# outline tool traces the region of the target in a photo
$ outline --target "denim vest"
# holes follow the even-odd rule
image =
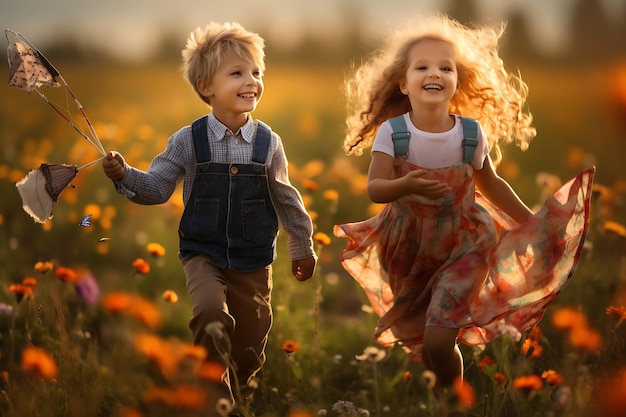
[[[211,151],[207,133],[207,115],[192,123],[192,133],[196,158],[196,171],[190,196],[183,213],[179,226],[180,254],[183,258],[194,253],[200,253],[209,256],[217,267],[228,268],[238,271],[253,271],[263,268],[272,263],[276,256],[276,239],[278,232],[278,219],[269,193],[266,160],[271,142],[271,129],[266,125],[258,120],[253,145],[252,164],[228,164],[211,162]]]

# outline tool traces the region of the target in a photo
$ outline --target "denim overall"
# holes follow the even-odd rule
[[[271,129],[266,125],[258,120],[253,145],[252,163],[246,164],[211,163],[211,151],[207,133],[207,115],[192,123],[192,133],[196,158],[196,170],[190,197],[185,207],[179,226],[180,252],[182,259],[197,252],[209,256],[215,266],[245,272],[261,269],[272,263],[276,255],[276,239],[278,231],[278,221],[269,192],[266,162],[271,142]]]

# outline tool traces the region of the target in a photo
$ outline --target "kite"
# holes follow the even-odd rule
[[[40,167],[28,173],[26,177],[19,181],[16,185],[22,199],[23,208],[36,222],[43,223],[48,219],[52,218],[52,208],[58,200],[60,194],[70,183],[80,170],[101,161],[106,152],[82,106],[63,77],[44,55],[25,39],[22,35],[6,28],[5,33],[8,44],[7,53],[9,68],[9,85],[30,94],[34,91],[43,99],[85,139],[103,156],[97,160],[78,168],[74,165],[64,164],[50,164],[42,163]],[[66,106],[59,105],[40,90],[41,87],[64,88],[66,97]],[[88,134],[75,123],[70,105],[72,101],[86,124]]]

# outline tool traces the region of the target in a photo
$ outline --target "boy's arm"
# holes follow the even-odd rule
[[[294,267],[296,268],[306,266],[304,260],[311,263],[311,258],[315,259],[315,255],[312,238],[313,228],[312,221],[305,208],[300,194],[296,188],[292,186],[289,180],[287,168],[288,164],[282,143],[278,135],[274,134],[276,141],[276,146],[272,155],[268,172],[268,177],[270,192],[273,204],[282,225],[289,236],[289,251],[292,261],[303,261]]]
[[[168,141],[166,149],[152,160],[147,171],[142,171],[127,164],[119,153],[114,152],[103,161],[103,168],[107,176],[113,180],[117,191],[136,203],[148,205],[165,203],[171,196],[179,179],[184,173],[184,162],[187,151],[183,142],[177,138],[181,135],[174,135]]]

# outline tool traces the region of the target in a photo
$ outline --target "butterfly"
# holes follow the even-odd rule
[[[79,224],[79,226],[86,227],[92,226],[89,220],[92,216],[92,214],[87,214],[89,215],[85,216]]]

